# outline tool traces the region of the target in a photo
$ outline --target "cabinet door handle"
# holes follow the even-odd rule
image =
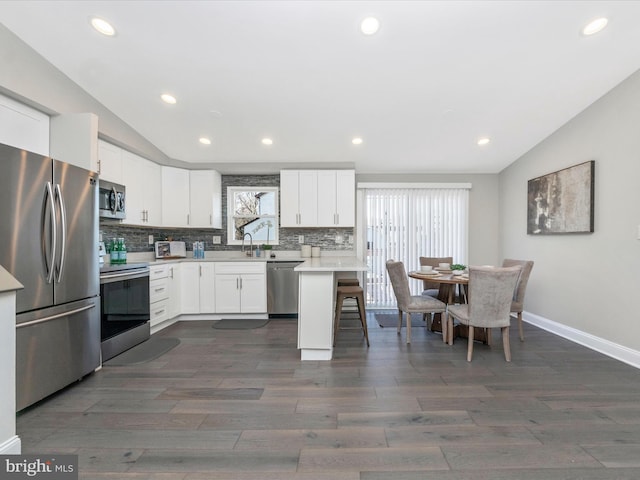
[[[212,215],[211,213],[210,215],[210,225],[212,225],[213,224]]]
[[[240,277],[240,289],[244,288],[243,287],[242,281],[242,277]]]
[[[202,274],[202,267],[203,266],[199,265],[199,275],[201,278]]]
[[[173,267],[170,267],[169,270],[169,277],[172,278],[173,278]]]
[[[187,225],[191,224],[190,223],[190,214],[187,214]]]
[[[161,288],[157,288],[156,287],[155,292],[162,292],[164,289],[164,287],[159,287]]]
[[[158,316],[163,313],[164,313],[165,310],[163,309],[156,311],[153,313],[157,316]]]

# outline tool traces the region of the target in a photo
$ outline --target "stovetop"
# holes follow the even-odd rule
[[[102,265],[100,268],[100,274],[121,271],[136,269],[148,268],[150,264],[146,263],[129,263],[125,264],[117,264],[113,265],[109,264]]]

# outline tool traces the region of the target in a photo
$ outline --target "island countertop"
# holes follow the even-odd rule
[[[367,271],[368,269],[366,263],[354,256],[323,256],[319,257],[307,258],[304,262],[297,266],[293,269],[298,272],[326,272]]]

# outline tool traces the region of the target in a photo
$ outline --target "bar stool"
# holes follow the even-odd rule
[[[358,285],[337,286],[336,306],[334,326],[334,335],[333,344],[335,347],[337,333],[339,329],[340,318],[344,299],[351,298],[356,299],[359,313],[359,317],[368,347],[370,346],[368,337],[368,333],[366,321],[366,314],[365,310],[363,289]]]
[[[359,282],[358,278],[339,278],[337,282],[337,287],[344,286],[359,286]]]

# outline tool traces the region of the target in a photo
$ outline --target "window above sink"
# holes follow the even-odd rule
[[[227,191],[227,244],[232,245],[241,245],[243,237],[247,233],[251,235],[254,246],[266,244],[275,245],[279,244],[278,201],[278,187],[254,187],[228,186]]]

